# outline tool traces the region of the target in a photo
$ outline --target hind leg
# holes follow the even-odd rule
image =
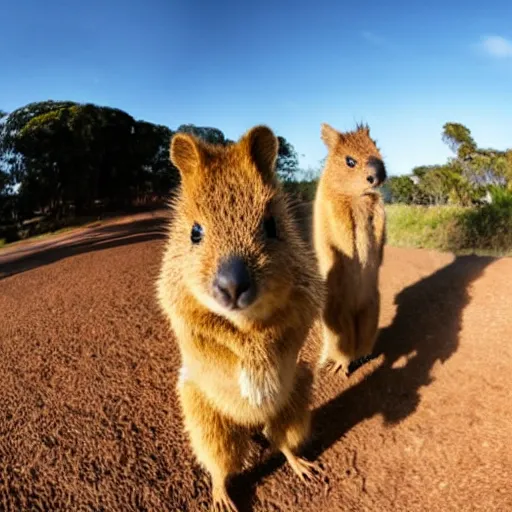
[[[249,432],[226,417],[213,408],[193,382],[189,381],[181,381],[178,387],[179,394],[185,421],[185,428],[189,436],[193,451],[197,459],[207,470],[210,474],[212,483],[212,490],[213,510],[217,512],[237,512],[237,508],[229,497],[226,486],[228,479],[231,475],[241,471],[243,464],[243,460],[249,445]]]
[[[380,298],[377,296],[362,310],[357,314],[356,319],[357,352],[357,358],[369,356],[372,354],[375,344],[377,336],[380,308]]]
[[[298,366],[294,388],[287,403],[274,418],[268,421],[264,428],[265,435],[276,451],[281,451],[294,471],[302,481],[312,480],[322,473],[317,464],[308,461],[298,456],[296,452],[310,436],[311,413],[309,407],[312,384],[312,372],[304,366]]]
[[[352,316],[347,312],[337,312],[337,313],[326,311],[322,324],[323,330],[323,342],[322,351],[319,362],[319,366],[323,366],[330,365],[332,373],[337,373],[341,371],[347,375],[349,371],[349,365],[356,357],[356,338],[354,320]]]

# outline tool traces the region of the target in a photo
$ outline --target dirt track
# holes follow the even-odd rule
[[[203,510],[210,498],[208,477],[196,466],[183,433],[174,388],[180,359],[171,333],[156,307],[154,281],[160,261],[164,232],[161,218],[156,217],[101,228],[54,243],[0,253],[0,510],[97,511],[130,511]],[[382,331],[377,346],[380,356],[355,372],[348,381],[323,375],[317,384],[314,420],[315,437],[308,452],[327,467],[323,484],[303,486],[279,457],[267,460],[267,452],[261,447],[254,469],[234,480],[231,493],[242,511],[426,511],[512,511],[512,298],[511,293],[512,259],[461,257],[427,251],[387,248],[382,276]]]

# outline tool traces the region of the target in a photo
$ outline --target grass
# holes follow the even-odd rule
[[[472,208],[466,208],[455,206],[434,206],[430,207],[395,204],[386,206],[387,216],[388,244],[399,247],[413,247],[434,249],[462,254],[474,253],[483,255],[504,256],[512,256],[512,200],[506,198],[501,201],[497,200],[493,204]]]
[[[387,236],[389,244],[398,247],[416,247],[436,249],[447,249],[448,239],[449,226],[453,225],[463,213],[463,209],[459,207],[428,207],[397,204],[386,206],[387,220]]]
[[[411,247],[433,249],[461,254],[471,253],[496,256],[512,256],[512,192],[502,187],[490,187],[493,203],[478,207],[444,206],[423,206],[399,204],[386,205],[388,234],[388,244],[399,247]],[[300,200],[307,202],[313,201],[317,184],[316,180],[298,183],[288,183],[285,188]]]

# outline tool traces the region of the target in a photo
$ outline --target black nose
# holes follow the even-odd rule
[[[372,184],[377,180],[379,185],[383,183],[386,180],[387,176],[385,165],[381,159],[374,157],[370,157],[367,163],[367,167],[372,169],[374,172],[373,176],[371,175],[367,177],[368,183]]]
[[[232,257],[223,261],[219,267],[213,285],[213,297],[223,306],[230,309],[243,309],[249,306],[253,302],[256,297],[256,287],[245,261],[239,257]]]

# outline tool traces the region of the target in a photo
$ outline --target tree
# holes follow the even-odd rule
[[[451,191],[455,185],[457,178],[456,173],[451,170],[449,166],[431,166],[431,168],[423,175],[418,184],[423,200],[429,204],[440,205],[448,203],[449,196]]]
[[[420,180],[431,170],[436,166],[428,165],[421,165],[423,166],[418,166],[412,169],[412,176],[416,177],[419,181]]]
[[[74,105],[73,102],[51,101],[37,102],[31,103],[17,109],[8,115],[1,124],[0,133],[0,152],[2,156],[4,166],[8,168],[7,170],[15,179],[17,171],[22,171],[23,163],[22,156],[17,153],[14,147],[21,129],[33,118],[60,108]]]
[[[278,140],[279,144],[276,168],[277,173],[280,179],[284,182],[292,181],[297,176],[299,169],[299,162],[297,153],[292,144],[287,141],[284,137],[278,135]]]
[[[0,195],[6,192],[10,180],[9,175],[4,168],[3,159],[2,142],[0,138]],[[4,124],[4,120],[7,116],[7,112],[0,110],[0,137],[4,136],[3,135],[3,131],[2,126]]]
[[[175,186],[179,183],[179,172],[173,165],[170,160],[169,150],[173,133],[168,127],[161,125],[156,125],[142,121],[138,121],[136,127],[137,146],[142,157],[141,164],[146,174],[146,181],[151,184],[151,192],[158,194],[166,194]]]
[[[14,141],[14,149],[23,156],[24,166],[16,174],[21,183],[20,192],[22,196],[30,196],[30,202],[44,210],[48,209],[52,214],[60,215],[65,204],[72,203],[78,212],[90,208],[96,199],[105,198],[119,205],[126,203],[136,192],[141,177],[140,160],[135,142],[135,120],[123,111],[89,104],[74,104],[58,108],[31,118],[19,131]]]
[[[506,171],[507,187],[511,192],[512,190],[512,149],[508,149],[505,153],[504,157],[506,162]]]
[[[391,198],[391,202],[396,203],[402,203],[409,204],[413,203],[417,194],[416,186],[412,179],[408,176],[390,176],[385,184],[389,191]]]
[[[471,181],[480,186],[487,186],[491,185],[502,186],[506,186],[510,178],[511,172],[510,162],[506,152],[499,151],[491,149],[477,149],[467,160],[465,168],[466,174]]]
[[[470,204],[479,198],[488,186],[497,186],[501,187],[508,186],[512,177],[512,158],[507,156],[507,151],[500,151],[493,149],[484,149],[478,148],[468,128],[459,123],[446,123],[443,127],[443,139],[457,155],[448,161],[447,166],[451,171],[455,183],[450,196],[461,204]]]
[[[202,127],[191,124],[183,124],[178,127],[177,132],[188,133],[194,135],[208,143],[226,145],[232,141],[227,141],[222,131],[216,128],[208,127]]]
[[[5,170],[11,182],[19,185],[19,205],[26,215],[38,209],[57,216],[63,214],[67,204],[72,205],[78,213],[90,209],[97,200],[107,201],[115,208],[129,204],[135,197],[155,192],[166,193],[176,182],[177,171],[169,161],[169,145],[172,132],[168,127],[138,121],[122,110],[90,104],[79,104],[71,102],[42,102],[29,104],[10,115],[2,126],[1,148],[4,153]]]
[[[469,129],[463,125],[459,123],[448,122],[443,125],[442,139],[459,158],[464,159],[477,149],[477,147]]]

